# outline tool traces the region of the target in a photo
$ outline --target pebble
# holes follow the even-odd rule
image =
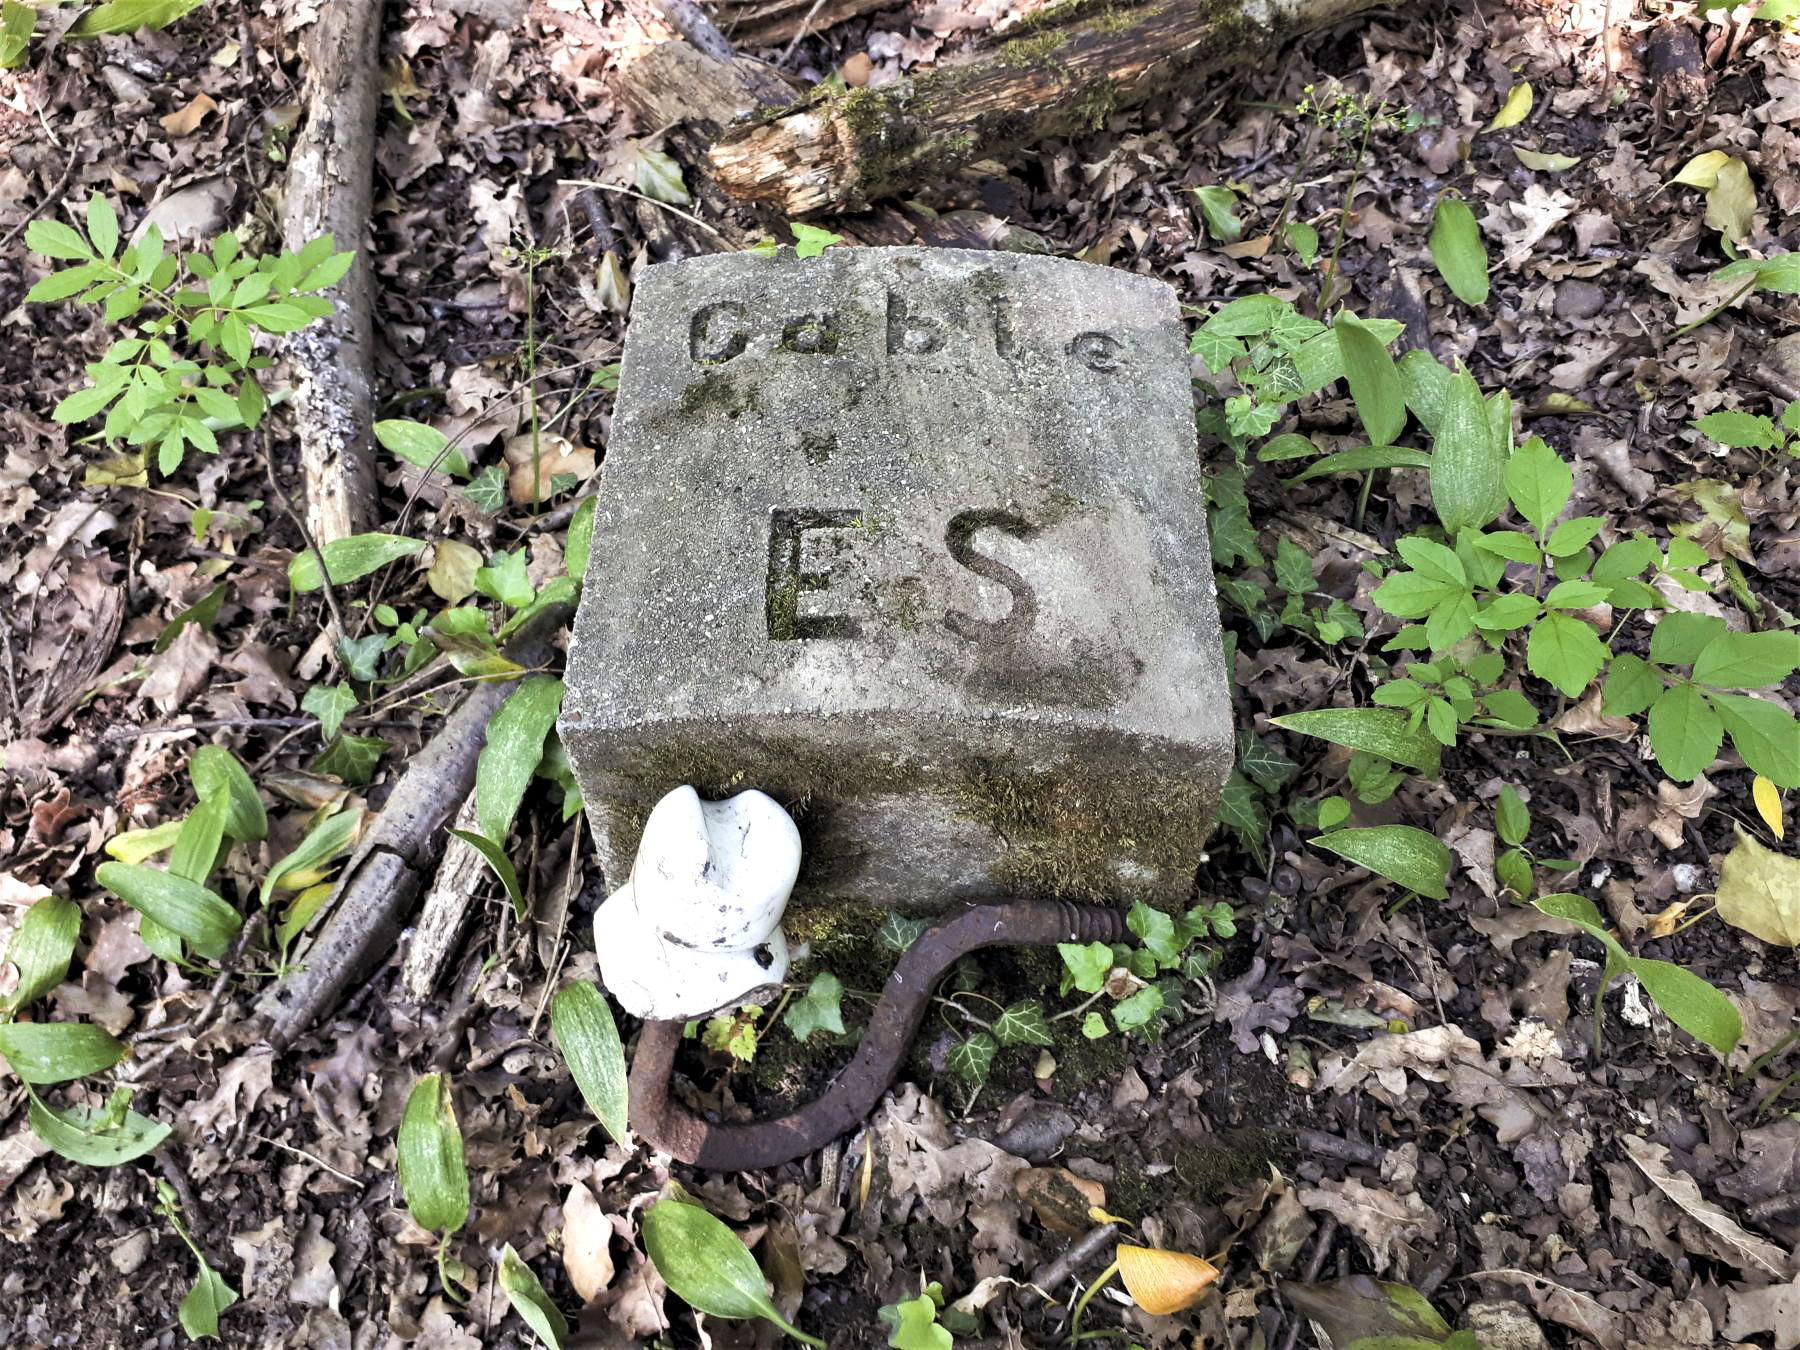
[[[1671,876],[1677,890],[1683,894],[1691,894],[1699,890],[1705,878],[1705,870],[1698,865],[1691,863],[1677,863],[1671,869]]]
[[[1484,1350],[1549,1350],[1549,1342],[1534,1316],[1517,1302],[1504,1299],[1487,1299],[1470,1304],[1464,1311],[1463,1324],[1476,1333]]]
[[[1592,318],[1605,308],[1607,301],[1606,293],[1602,288],[1588,281],[1573,279],[1565,281],[1558,286],[1554,304],[1554,312],[1557,318],[1583,320]]]
[[[1068,1111],[1053,1103],[1030,1107],[1010,1126],[992,1140],[995,1145],[1006,1152],[1041,1165],[1056,1154],[1079,1123]]]

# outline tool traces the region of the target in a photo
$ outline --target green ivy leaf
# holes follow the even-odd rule
[[[976,1032],[951,1048],[946,1057],[945,1064],[946,1070],[974,1086],[979,1086],[986,1081],[997,1047],[994,1037],[985,1032]]]
[[[463,492],[478,509],[490,515],[499,512],[505,504],[506,496],[505,476],[500,465],[491,464],[478,471],[463,487]]]
[[[1053,1045],[1053,1038],[1039,1000],[1029,999],[1011,1004],[993,1022],[993,1035],[1000,1044],[1009,1046],[1023,1044],[1047,1047]]]
[[[341,731],[311,763],[313,772],[336,777],[347,785],[358,786],[371,782],[375,769],[388,746],[381,737],[358,736]]]
[[[514,609],[518,609],[530,603],[536,593],[528,578],[525,553],[522,549],[509,553],[503,552],[494,555],[487,565],[476,570],[473,582],[476,591]]]
[[[634,186],[637,191],[657,201],[680,206],[690,205],[692,200],[685,186],[680,165],[666,152],[640,147],[636,151]]]
[[[795,257],[803,260],[820,256],[828,247],[842,242],[844,237],[823,228],[802,222],[790,222],[789,227],[795,239]]]
[[[240,1295],[202,1258],[195,1283],[178,1307],[178,1318],[184,1330],[191,1339],[219,1336],[219,1316],[237,1301]]]
[[[1114,1022],[1121,1032],[1147,1032],[1165,1009],[1165,1001],[1161,991],[1156,985],[1148,985],[1114,1004],[1112,1012]]]
[[[814,976],[803,996],[790,1002],[783,1014],[783,1023],[802,1044],[809,1041],[812,1035],[821,1031],[836,1035],[846,1034],[841,1014],[842,982],[830,971],[822,971]]]
[[[909,918],[891,911],[886,914],[876,936],[878,944],[887,950],[897,953],[904,953],[931,924],[927,919]]]
[[[1215,241],[1224,244],[1234,243],[1241,239],[1244,227],[1236,212],[1236,194],[1231,187],[1212,185],[1192,188],[1197,199],[1207,230]]]
[[[337,735],[345,718],[356,706],[356,696],[347,684],[340,683],[332,685],[315,685],[308,688],[301,701],[301,711],[315,716],[319,719],[322,735],[328,740]]]
[[[1059,943],[1058,950],[1077,990],[1088,994],[1099,993],[1113,965],[1113,953],[1109,945],[1098,941],[1085,944]]]
[[[896,1315],[887,1343],[896,1350],[953,1350],[954,1338],[948,1330],[937,1323],[937,1305],[929,1295],[921,1294],[916,1298],[891,1305]]]
[[[1139,938],[1142,945],[1162,968],[1170,968],[1178,964],[1180,944],[1177,939],[1174,921],[1170,916],[1140,900],[1133,904],[1127,916],[1127,926]]]
[[[442,1235],[457,1231],[467,1222],[470,1197],[463,1142],[448,1078],[439,1072],[423,1076],[411,1090],[398,1133],[396,1151],[398,1181],[408,1210],[422,1228]]]

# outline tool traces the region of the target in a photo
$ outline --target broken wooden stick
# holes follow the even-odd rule
[[[328,231],[341,249],[356,249],[360,256],[331,293],[335,314],[294,333],[283,346],[293,374],[295,424],[305,487],[305,510],[312,534],[321,543],[372,530],[377,522],[377,488],[373,456],[372,270],[362,244],[371,209],[374,134],[379,93],[379,44],[382,6],[362,0],[325,0],[306,39],[309,86],[305,123],[294,145],[287,178],[283,231],[286,247],[294,251]]]
[[[818,93],[777,117],[731,129],[710,150],[716,179],[732,196],[772,205],[789,218],[864,209],[874,200],[950,174],[965,165],[1055,137],[1102,129],[1111,115],[1155,96],[1195,87],[1204,77],[1264,60],[1291,38],[1375,6],[1378,0],[1113,0],[1062,0],[980,47],[971,56],[880,88]]]
[[[489,721],[519,682],[515,679],[475,684],[406,771],[345,865],[325,907],[330,919],[302,955],[303,967],[269,987],[257,1005],[257,1014],[268,1022],[267,1041],[282,1048],[330,1012],[343,996],[391,954],[406,919],[444,843],[448,821],[472,789]],[[505,651],[511,660],[529,670],[550,658],[550,637],[569,619],[570,605],[549,606],[519,633]]]

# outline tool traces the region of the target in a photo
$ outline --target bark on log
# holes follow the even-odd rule
[[[306,38],[310,87],[304,128],[296,139],[288,173],[283,228],[287,248],[295,249],[328,231],[341,249],[357,249],[360,257],[332,293],[336,314],[300,330],[284,346],[294,372],[294,406],[309,528],[319,544],[376,528],[378,501],[373,456],[372,272],[364,239],[371,212],[373,145],[379,94],[379,46],[382,5],[368,0],[326,0]]]
[[[1198,85],[1206,76],[1263,61],[1289,39],[1382,3],[1371,0],[1064,0],[982,46],[968,58],[877,89],[818,95],[770,121],[733,128],[710,152],[719,185],[741,199],[769,203],[790,217],[864,209],[871,201],[1044,139],[1101,129],[1112,114],[1155,96]]]

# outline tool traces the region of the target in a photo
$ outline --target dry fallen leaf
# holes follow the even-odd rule
[[[513,502],[524,505],[541,501],[553,494],[555,478],[571,474],[585,483],[595,472],[596,456],[592,449],[576,445],[566,438],[555,434],[539,436],[536,453],[537,471],[536,475],[537,491],[533,491],[533,438],[528,430],[510,438],[504,446],[503,455],[508,468],[508,489]]]
[[[1800,1276],[1790,1283],[1749,1288],[1739,1285],[1731,1286],[1727,1298],[1727,1311],[1723,1334],[1736,1341],[1761,1332],[1774,1333],[1773,1350],[1796,1350],[1800,1345]]]
[[[1015,1191],[1032,1209],[1044,1226],[1067,1236],[1080,1237],[1092,1226],[1088,1218],[1089,1211],[1106,1203],[1105,1189],[1099,1183],[1081,1178],[1063,1168],[1029,1168],[1019,1172],[1014,1181]]]
[[[1740,830],[1737,843],[1724,859],[1716,900],[1718,913],[1725,922],[1767,942],[1788,947],[1800,946],[1800,860],[1768,850]]]
[[[1684,1212],[1720,1241],[1723,1256],[1744,1271],[1759,1271],[1781,1279],[1790,1273],[1791,1259],[1781,1247],[1748,1232],[1715,1205],[1703,1197],[1696,1182],[1687,1174],[1674,1171],[1668,1166],[1669,1149],[1636,1136],[1627,1135],[1621,1141],[1627,1153],[1649,1180]]]
[[[564,1267],[571,1284],[584,1303],[589,1303],[612,1282],[615,1267],[609,1251],[614,1227],[597,1200],[585,1184],[576,1181],[570,1188],[562,1204],[563,1217],[562,1250]]]
[[[159,119],[160,124],[170,136],[185,136],[193,133],[209,113],[217,111],[218,104],[206,93],[200,91],[183,107]]]

